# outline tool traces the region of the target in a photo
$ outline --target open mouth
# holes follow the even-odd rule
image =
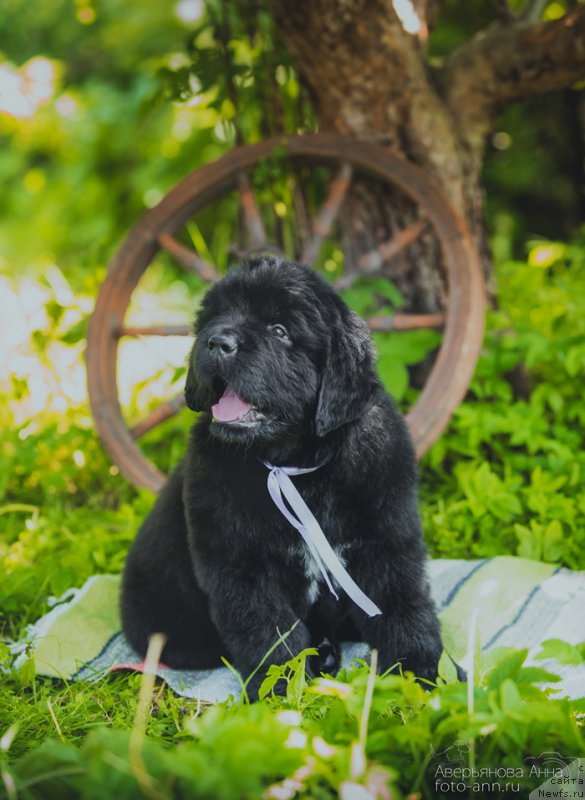
[[[243,399],[230,386],[225,386],[221,395],[218,400],[212,407],[213,422],[236,426],[247,426],[256,424],[266,419],[266,415],[261,411],[259,407]]]

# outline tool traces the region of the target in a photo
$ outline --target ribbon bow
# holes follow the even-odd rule
[[[324,578],[331,593],[339,599],[328,574],[327,569],[340,586],[356,604],[370,617],[381,614],[381,610],[368,598],[346,571],[335,553],[316,519],[289,477],[310,473],[318,470],[319,466],[310,468],[278,467],[266,462],[262,462],[269,470],[267,485],[271,498],[281,513],[300,533],[307,545]],[[283,495],[293,510],[294,514],[284,504]]]

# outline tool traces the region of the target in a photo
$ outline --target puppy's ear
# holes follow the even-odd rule
[[[335,327],[331,332],[317,403],[315,418],[315,432],[320,437],[363,415],[380,383],[375,370],[375,353],[369,330],[365,322],[352,311],[348,311],[343,323]]]
[[[184,392],[185,400],[187,405],[191,410],[196,412],[204,410],[203,401],[201,395],[200,387],[196,377],[193,362],[195,355],[194,348],[189,357],[189,362]]]

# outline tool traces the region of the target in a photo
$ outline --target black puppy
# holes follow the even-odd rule
[[[282,663],[300,650],[321,641],[361,640],[378,649],[381,672],[398,662],[421,678],[435,679],[442,646],[437,618],[425,574],[425,552],[417,507],[415,456],[406,424],[376,374],[369,330],[325,281],[310,269],[273,258],[259,258],[235,269],[207,293],[196,322],[197,339],[191,355],[185,393],[189,408],[205,412],[192,430],[187,456],[170,477],[132,546],[125,568],[122,593],[122,625],[131,645],[144,654],[150,633],[161,631],[168,635],[162,661],[177,668],[209,668],[219,665],[223,654],[247,677],[281,634],[300,622],[271,656],[272,663]],[[339,599],[332,594],[312,549],[274,503],[267,486],[271,466],[317,469],[291,478],[341,564],[366,596],[367,612],[346,594],[334,577],[331,584]]]

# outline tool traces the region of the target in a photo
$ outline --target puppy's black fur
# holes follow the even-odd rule
[[[361,640],[378,649],[381,672],[398,662],[421,678],[434,679],[442,648],[438,621],[425,575],[425,552],[417,507],[415,457],[406,424],[376,375],[373,349],[367,328],[325,281],[308,268],[263,257],[234,270],[207,293],[196,322],[197,339],[191,355],[185,393],[189,408],[205,412],[192,430],[187,456],[172,474],[132,546],[123,576],[122,619],[127,639],[143,654],[150,634],[162,630],[168,637],[162,660],[171,667],[203,669],[219,665],[223,654],[247,677],[279,636],[301,620],[288,638],[271,656],[272,663],[283,663],[299,650],[327,639],[328,670],[335,666],[336,643],[345,639]],[[276,465],[321,468],[292,479],[353,579],[384,613],[370,618],[341,592],[337,602],[321,579],[300,535],[275,507],[267,491],[268,471],[263,460]],[[228,389],[254,407],[247,419],[234,422],[214,422],[210,410]]]

